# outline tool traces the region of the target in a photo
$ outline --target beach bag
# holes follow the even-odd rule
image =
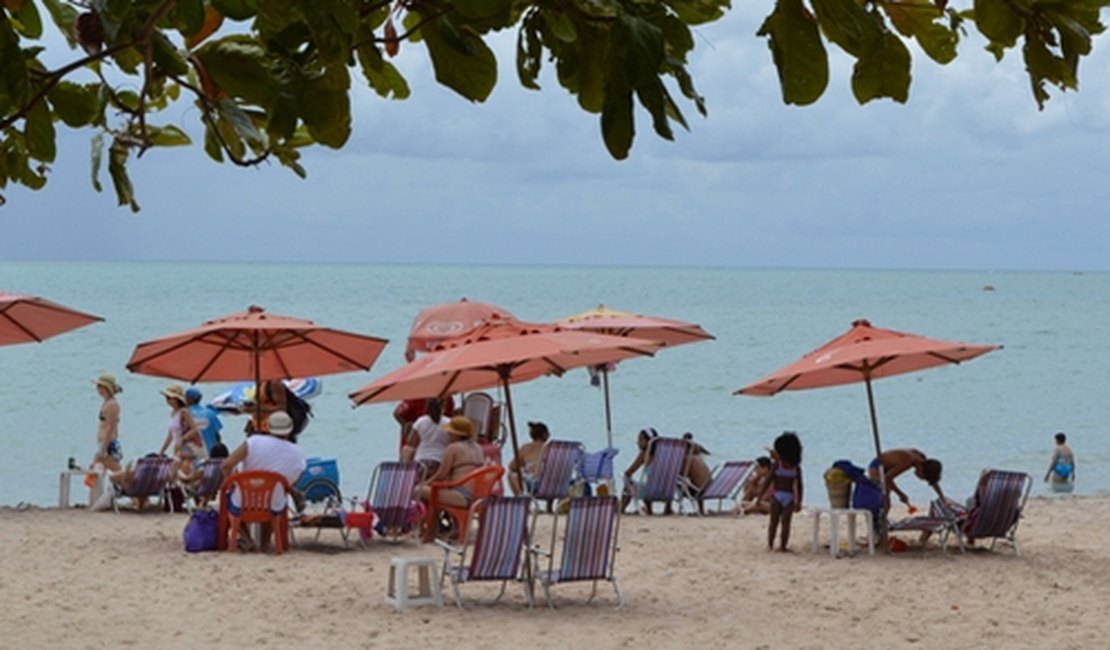
[[[183,535],[184,547],[187,552],[200,552],[217,550],[218,534],[218,511],[208,509],[193,511],[184,529]]]

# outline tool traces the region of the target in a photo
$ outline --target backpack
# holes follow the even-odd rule
[[[302,432],[308,423],[308,420],[311,415],[311,406],[287,387],[285,387],[286,395],[286,409],[293,422],[293,430],[292,435],[295,436]]]

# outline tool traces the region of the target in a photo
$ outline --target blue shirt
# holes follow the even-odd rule
[[[195,404],[189,406],[190,412],[202,437],[206,450],[210,453],[213,446],[221,441],[219,434],[222,428],[222,424],[218,416],[218,411],[207,405]]]

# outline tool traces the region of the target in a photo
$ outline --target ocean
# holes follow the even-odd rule
[[[347,394],[402,364],[406,336],[416,313],[427,305],[466,298],[499,304],[523,320],[552,321],[599,305],[699,323],[717,339],[663,350],[654,357],[624,361],[610,377],[616,464],[621,469],[633,460],[637,430],[649,426],[671,436],[689,431],[711,452],[710,463],[759,456],[782,430],[796,430],[803,442],[803,468],[810,504],[825,500],[820,475],[836,459],[866,464],[874,454],[864,385],[787,392],[771,397],[734,396],[732,392],[847,330],[854,319],[867,318],[874,325],[945,339],[1000,344],[1005,348],[969,362],[876,381],[874,389],[883,448],[916,447],[944,462],[943,488],[952,497],[967,497],[983,467],[1023,470],[1034,475],[1034,495],[1049,492],[1042,482],[1057,431],[1066,431],[1077,458],[1077,494],[1110,491],[1110,436],[1106,435],[1110,350],[1102,325],[1110,320],[1110,275],[1101,273],[948,271],[763,270],[708,268],[549,267],[212,263],[4,263],[0,268],[0,290],[38,295],[105,317],[105,321],[43,342],[0,348],[0,400],[6,453],[0,456],[1,504],[56,505],[59,473],[70,456],[85,466],[94,452],[99,399],[90,380],[105,371],[116,374],[121,384],[121,439],[127,460],[157,450],[165,436],[168,411],[159,392],[173,380],[130,374],[124,367],[136,345],[258,304],[273,313],[306,318],[326,326],[381,336],[391,341],[371,372],[322,377],[323,392],[312,401],[315,416],[300,441],[308,455],[337,459],[344,496],[364,495],[373,466],[396,455],[398,429],[389,403],[353,408]],[[555,438],[581,440],[591,451],[605,446],[604,402],[583,369],[511,387],[519,428],[528,420],[546,421]],[[933,494],[925,484],[908,475],[898,484],[920,505]],[[224,440],[233,448],[242,441],[242,417],[224,417]],[[201,384],[207,400],[230,384]],[[83,488],[74,480],[75,502]]]

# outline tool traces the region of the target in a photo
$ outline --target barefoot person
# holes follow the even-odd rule
[[[416,497],[428,504],[431,497],[431,483],[456,481],[484,465],[485,461],[481,448],[475,440],[476,435],[474,423],[465,416],[453,416],[443,430],[451,436],[451,441],[444,450],[442,461],[436,472],[425,480],[416,490]],[[442,489],[437,491],[437,500],[447,506],[467,508],[473,499],[470,485],[465,484],[452,489]],[[432,526],[439,514],[428,511],[429,518],[424,537],[429,542],[436,532]]]
[[[94,468],[98,464],[109,471],[117,471],[121,470],[122,450],[118,437],[119,433],[120,407],[115,396],[123,391],[112,374],[102,374],[93,381],[97,391],[103,401],[98,416],[97,443],[98,447],[91,464]]]
[[[774,442],[774,457],[771,470],[767,482],[773,490],[771,502],[768,532],[768,550],[773,550],[777,530],[781,523],[780,551],[785,552],[789,550],[788,546],[793,513],[801,510],[803,494],[801,463],[802,447],[797,435],[792,432],[784,432]]]
[[[947,502],[939,483],[942,472],[942,463],[938,460],[930,458],[918,449],[892,449],[884,452],[870,463],[868,470],[869,476],[873,481],[879,482],[879,464],[883,469],[883,479],[885,484],[883,509],[884,513],[889,511],[891,493],[897,494],[902,503],[910,505],[909,497],[895,484],[894,479],[912,468],[916,476],[930,485],[941,500]]]

